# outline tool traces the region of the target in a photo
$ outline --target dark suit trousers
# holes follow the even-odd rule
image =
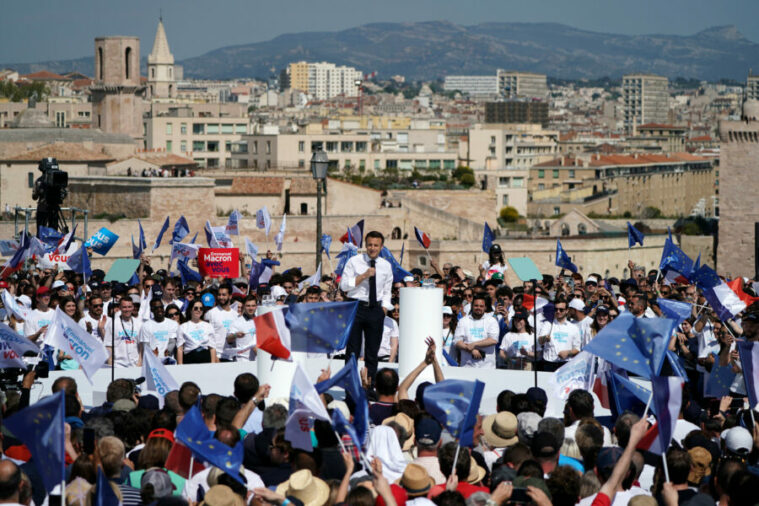
[[[377,370],[378,358],[378,354],[382,338],[384,318],[384,311],[379,303],[373,307],[369,307],[360,302],[357,311],[347,344],[346,351],[346,361],[349,360],[351,355],[355,355],[358,361],[360,356],[362,343],[362,333],[364,338],[364,359],[370,381],[374,385],[374,378]]]

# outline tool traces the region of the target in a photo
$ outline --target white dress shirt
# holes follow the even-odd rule
[[[344,269],[340,282],[340,288],[346,293],[349,298],[359,300],[365,302],[369,302],[369,278],[364,279],[360,284],[356,285],[356,277],[367,271],[370,267],[370,258],[365,254],[360,255],[356,255],[349,259]],[[390,264],[387,260],[378,257],[375,259],[376,281],[376,301],[389,311],[393,309],[391,302],[391,292],[393,280],[392,268]]]

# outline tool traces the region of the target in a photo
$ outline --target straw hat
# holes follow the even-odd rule
[[[426,469],[420,465],[411,463],[406,466],[402,476],[395,483],[401,486],[407,493],[409,498],[422,496],[426,496],[435,484],[434,479],[430,477]]]
[[[404,451],[408,451],[412,448],[414,441],[414,424],[412,419],[404,413],[399,413],[394,416],[383,419],[382,425],[388,425],[392,422],[396,422],[405,430],[408,437],[404,443],[402,449]]]
[[[313,476],[310,470],[304,469],[292,474],[289,480],[284,482],[277,486],[276,492],[283,496],[293,496],[300,500],[306,506],[321,506],[327,502],[329,497],[330,489],[328,484],[322,480]]]
[[[517,417],[513,413],[505,411],[485,417],[482,426],[486,443],[493,448],[502,448],[510,446],[514,444],[518,441],[517,431],[518,427]]]
[[[486,474],[486,470],[479,466],[473,457],[470,456],[470,471],[466,481],[470,484],[475,484],[481,482],[484,478]]]
[[[213,485],[206,493],[203,500],[200,504],[203,506],[245,506],[245,501],[229,487],[225,485]]]

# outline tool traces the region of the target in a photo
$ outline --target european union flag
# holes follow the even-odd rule
[[[46,490],[49,494],[56,485],[60,485],[65,479],[64,422],[65,418],[64,401],[64,392],[60,391],[55,394],[40,401],[22,410],[4,421],[4,426],[28,447],[34,459],[34,463],[42,478]]]
[[[495,234],[490,228],[486,221],[484,225],[482,244],[482,248],[483,252],[488,253],[495,239]]]
[[[111,487],[108,479],[103,472],[101,467],[98,467],[97,472],[96,497],[95,498],[94,504],[98,506],[117,506],[121,503]]]
[[[669,340],[676,325],[676,321],[666,318],[637,318],[626,311],[601,330],[594,339],[583,349],[623,369],[649,379],[660,372]]]
[[[668,349],[666,352],[666,357],[669,364],[674,374],[672,375],[682,378],[684,382],[688,382],[688,376],[686,372],[683,364],[683,360],[673,351]]]
[[[65,235],[52,228],[43,226],[40,226],[38,236],[41,241],[49,245],[53,246],[57,246],[58,243]]]
[[[196,271],[189,267],[186,261],[179,261],[177,264],[180,274],[183,286],[189,281],[202,282],[202,276]]]
[[[657,304],[666,317],[676,320],[678,325],[690,316],[692,312],[692,307],[691,303],[661,298],[657,298]]]
[[[426,411],[445,427],[454,438],[458,439],[461,446],[472,446],[473,431],[485,384],[478,380],[473,381],[457,380],[450,379],[439,382],[426,388],[423,396],[424,404]]]
[[[321,244],[322,250],[327,254],[328,258],[331,258],[329,252],[332,241],[332,240],[331,236],[327,234],[323,234],[320,240]]]
[[[358,305],[357,301],[329,303],[302,303],[290,305],[285,316],[285,321],[291,333],[291,350],[318,353],[330,353],[345,348],[356,313]]]
[[[674,271],[686,278],[690,276],[693,270],[693,262],[669,237],[665,242],[659,268],[665,276],[667,271]]]
[[[735,379],[736,374],[733,370],[732,365],[719,365],[719,357],[715,357],[715,362],[709,375],[709,378],[705,388],[705,396],[720,398],[729,394],[731,385]]]
[[[629,248],[633,247],[636,243],[643,246],[644,234],[638,230],[628,221],[627,223],[628,239],[628,246]]]
[[[339,260],[337,267],[335,269],[335,273],[337,276],[341,276],[346,264],[349,259],[357,254],[357,247],[353,244],[349,242],[345,242],[342,249],[338,254],[337,257]]]
[[[92,273],[89,257],[86,248],[83,246],[69,256],[67,263],[73,272],[82,274],[86,278],[90,277]]]
[[[347,421],[342,413],[339,409],[334,409],[331,418],[334,429],[341,434],[347,434],[352,439],[353,443],[357,449],[361,449],[362,444],[353,426]]]
[[[404,277],[413,275],[409,272],[402,268],[400,264],[386,247],[383,246],[379,256],[384,259],[388,261],[391,265],[393,274],[393,282],[397,282],[402,281]]]
[[[368,401],[364,389],[362,388],[355,355],[352,355],[343,368],[335,375],[331,378],[315,385],[316,390],[321,394],[327,391],[334,386],[343,388],[352,399],[356,406],[354,414],[353,426],[355,429],[362,447],[365,442],[368,434]]]
[[[614,419],[626,411],[630,411],[641,416],[652,392],[623,376],[615,372],[609,371],[607,376],[608,380],[610,397],[614,400],[611,404],[612,415]],[[655,415],[655,410],[651,410]]]
[[[230,447],[214,438],[211,432],[207,428],[198,407],[194,405],[176,428],[175,438],[187,446],[196,458],[208,462],[221,469],[241,483],[245,483],[238,473],[242,464],[244,449],[241,441],[234,447]]]
[[[575,264],[572,263],[571,259],[562,246],[559,240],[557,238],[556,256],[555,265],[563,269],[566,269],[574,273],[577,273],[578,269]]]

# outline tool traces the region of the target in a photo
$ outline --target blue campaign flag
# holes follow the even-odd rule
[[[488,253],[495,239],[495,234],[490,228],[486,221],[484,225],[482,244],[482,248],[483,252]]]
[[[354,427],[347,421],[342,413],[339,409],[333,409],[331,418],[334,429],[341,434],[348,434],[352,441],[355,447],[360,449],[362,447],[362,443]]]
[[[391,265],[393,274],[393,282],[403,281],[403,278],[407,276],[412,276],[412,274],[401,267],[400,263],[398,262],[387,247],[383,247],[379,256],[384,259],[388,261]]]
[[[737,340],[736,347],[739,353],[740,360],[750,408],[755,409],[759,400],[759,381],[757,380],[759,365],[759,343],[742,340]]]
[[[73,272],[82,274],[85,278],[89,278],[92,274],[89,256],[85,247],[81,247],[69,256],[67,263]]]
[[[442,425],[458,441],[461,446],[472,446],[473,429],[475,424],[485,384],[478,380],[473,381],[457,380],[449,379],[429,386],[424,390],[423,399],[426,411]]]
[[[195,440],[205,440],[211,438],[212,434],[206,426],[199,408],[197,405],[191,408],[176,427],[175,435],[176,439],[184,443]]]
[[[254,257],[252,258],[248,281],[249,290],[252,292],[258,288],[259,284],[259,279],[262,273],[264,268],[261,263],[257,262]]]
[[[198,234],[198,232],[196,232],[189,244],[195,244]]]
[[[105,475],[101,467],[98,467],[97,471],[96,494],[94,504],[98,506],[117,506],[121,503],[112,488],[111,489],[110,481]]]
[[[326,303],[302,303],[290,305],[285,316],[285,321],[291,335],[291,350],[315,353],[331,353],[345,348],[347,343],[356,313],[358,305],[357,300],[348,302]]]
[[[607,375],[609,387],[609,396],[614,401],[610,403],[613,418],[617,417],[626,411],[631,411],[641,417],[651,394],[651,391],[630,380],[624,376],[612,371],[608,371]],[[651,411],[655,414],[655,410]]]
[[[572,263],[571,259],[562,246],[559,240],[557,238],[556,256],[555,265],[563,269],[566,269],[574,273],[577,273],[578,269],[575,264]]]
[[[715,360],[706,385],[704,395],[707,397],[713,397],[720,398],[729,394],[731,385],[735,379],[736,375],[731,364],[725,365],[724,366],[719,364],[719,357],[716,355]]]
[[[118,240],[119,236],[104,227],[103,227],[95,233],[90,239],[86,241],[84,245],[87,248],[91,248],[96,253],[102,255],[106,255]]]
[[[399,258],[399,264],[402,265],[403,261],[405,246],[405,241],[402,243],[402,247],[401,252]]]
[[[183,238],[189,234],[189,226],[183,214],[177,221],[174,227],[172,235],[171,244],[175,242],[181,242]]]
[[[583,349],[623,369],[649,379],[654,375],[658,375],[666,355],[666,350],[673,331],[676,326],[676,320],[665,318],[639,319],[628,312],[624,312],[604,328]]]
[[[141,251],[144,251],[147,247],[147,245],[144,231],[139,218],[138,217],[139,237],[139,247]]]
[[[685,370],[683,363],[683,359],[677,355],[674,351],[668,349],[666,352],[666,358],[672,369],[673,375],[682,378],[684,382],[688,382],[688,376]]]
[[[672,271],[675,275],[670,278],[687,283],[693,270],[693,262],[669,237],[665,242],[659,268],[666,277],[668,271]]]
[[[4,421],[3,426],[27,446],[32,455],[35,466],[39,472],[47,492],[50,493],[56,485],[60,485],[65,479],[64,425],[65,421],[64,392],[60,391],[55,394],[39,401],[17,413]]]
[[[202,276],[196,271],[189,267],[186,261],[178,261],[177,264],[180,274],[183,286],[189,281],[202,282]]]
[[[28,255],[27,254],[29,249],[31,245],[31,237],[25,233],[27,232],[22,231],[19,246],[13,256],[9,259],[5,265],[5,267],[14,269],[24,262]]]
[[[360,447],[364,444],[368,435],[369,422],[368,407],[368,401],[364,389],[362,388],[355,355],[352,355],[343,368],[331,378],[315,385],[317,392],[321,394],[336,386],[344,389],[354,402],[356,407],[354,413],[353,425],[360,441]]]
[[[133,259],[139,259],[142,253],[142,249],[139,248],[139,246],[135,245],[133,235],[131,237],[131,243],[133,255]]]
[[[628,246],[629,248],[633,247],[636,243],[643,246],[644,234],[638,230],[628,221],[627,223],[628,239]]]
[[[447,361],[448,365],[456,367],[460,365],[459,364],[454,357],[453,357],[444,349],[442,349],[442,354],[446,361]]]
[[[152,248],[152,251],[154,251],[159,247],[162,240],[163,236],[168,229],[170,224],[170,218],[171,217],[167,216],[164,223],[161,228],[156,239],[154,244]]]
[[[65,235],[52,228],[43,226],[40,226],[38,236],[41,241],[49,245],[53,246],[57,246],[58,243]]]
[[[332,240],[331,236],[327,234],[323,234],[321,237],[321,246],[323,251],[327,254],[328,258],[332,258],[330,256],[330,252],[329,252],[332,241]]]
[[[678,325],[682,323],[686,319],[691,316],[692,310],[692,304],[687,302],[683,302],[669,299],[657,298],[657,304],[666,317],[676,320]]]

